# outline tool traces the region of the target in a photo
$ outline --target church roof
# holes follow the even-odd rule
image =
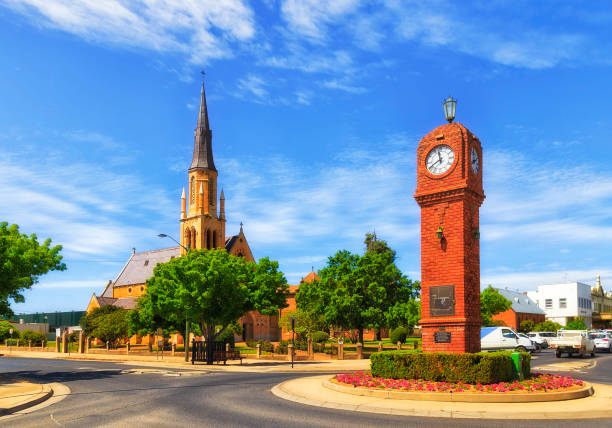
[[[301,282],[306,282],[310,283],[314,281],[315,280],[320,280],[321,278],[313,271],[310,272],[310,273],[303,278]]]
[[[212,146],[212,132],[210,128],[208,117],[204,83],[202,83],[201,96],[197,125],[195,131],[194,149],[192,163],[189,169],[190,171],[196,169],[205,169],[217,171],[214,164]]]
[[[511,309],[516,313],[525,313],[538,314],[545,315],[545,312],[531,299],[525,294],[521,292],[513,291],[505,289],[496,289],[499,293],[512,303]]]
[[[180,247],[179,246],[133,254],[132,255],[113,283],[113,287],[140,284],[144,284],[153,274],[154,267],[159,263],[164,263],[175,257],[180,256]],[[108,287],[101,297],[112,297],[112,288]]]

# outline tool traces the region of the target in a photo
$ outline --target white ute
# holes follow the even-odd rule
[[[583,357],[587,354],[590,354],[593,358],[595,355],[595,345],[593,340],[589,338],[589,336],[586,330],[562,330],[557,332],[557,337],[550,340],[550,348],[554,350],[557,358],[560,358],[563,353],[567,353],[569,358],[573,354],[577,354]]]

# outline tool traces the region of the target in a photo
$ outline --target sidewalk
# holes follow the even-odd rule
[[[323,386],[323,381],[329,378],[329,374],[295,379],[284,382],[274,387],[271,392],[281,398],[307,405],[354,411],[398,415],[428,417],[502,419],[569,419],[612,418],[612,410],[609,405],[612,401],[612,386],[608,385],[592,384],[595,392],[591,397],[572,400],[549,402],[515,403],[477,403],[455,402],[421,401],[360,396],[334,391]]]
[[[48,399],[53,395],[53,391],[49,384],[37,384],[25,381],[21,379],[4,376],[0,376],[0,416],[2,416],[22,410],[40,403]]]
[[[184,356],[170,356],[164,355],[164,359],[156,359],[155,355],[151,356],[145,355],[128,355],[81,354],[75,353],[68,354],[52,352],[14,351],[10,353],[3,352],[3,357],[57,359],[84,361],[97,361],[116,362],[128,365],[134,365],[150,367],[158,367],[185,370],[210,371],[218,371],[255,372],[295,371],[324,372],[330,371],[337,372],[356,370],[369,370],[370,364],[369,359],[357,360],[329,360],[295,361],[293,370],[290,361],[284,361],[247,358],[243,359],[242,364],[235,360],[227,361],[227,365],[220,364],[208,365],[201,363],[192,364],[184,362]]]

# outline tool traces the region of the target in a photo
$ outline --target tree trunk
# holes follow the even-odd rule
[[[358,329],[359,335],[359,340],[358,338],[359,343],[363,344],[363,339],[364,329],[365,328],[361,327]]]

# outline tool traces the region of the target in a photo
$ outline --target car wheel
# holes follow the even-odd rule
[[[526,348],[523,346],[519,346],[515,348],[515,351],[518,352],[526,352]]]
[[[608,353],[612,353],[612,345],[610,345],[610,347],[608,349]]]

